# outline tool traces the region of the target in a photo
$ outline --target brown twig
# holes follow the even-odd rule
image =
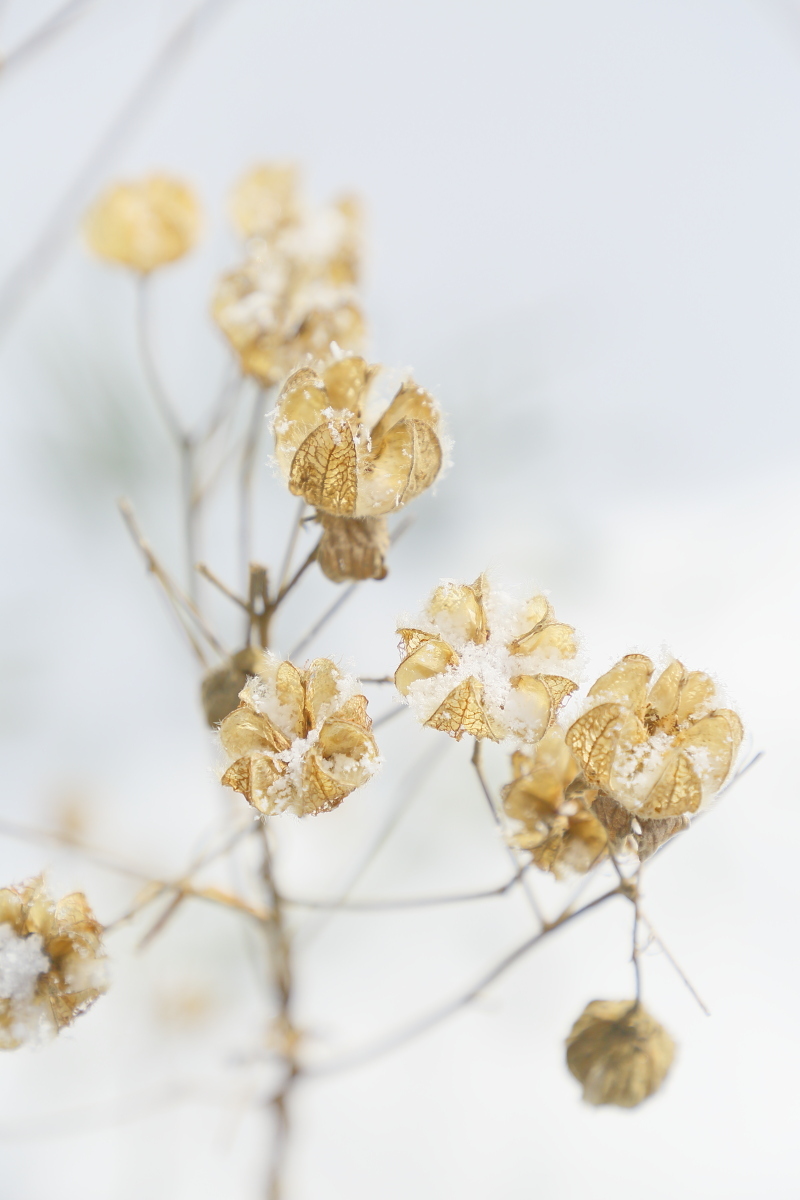
[[[204,637],[211,648],[222,657],[228,656],[224,648],[210,629],[202,615],[188,596],[186,596],[161,565],[143,534],[129,501],[122,499],[118,505],[123,518],[134,541],[139,548],[146,562],[148,570],[156,577],[170,602],[196,654],[203,665],[208,664],[204,653],[192,631],[192,625]]]
[[[475,737],[471,763],[476,773],[482,791],[496,825],[502,834],[502,822],[490,788],[483,772],[480,740]],[[540,925],[544,927],[546,922],[528,880],[523,877],[522,882],[522,889],[531,908]],[[514,865],[518,870],[520,865],[519,859],[513,847],[504,841],[505,850]]]
[[[411,1024],[351,1054],[330,1062],[304,1068],[304,1074],[310,1078],[338,1073],[364,1065],[396,1049],[426,1032],[467,1005],[518,961],[553,932],[600,905],[614,896],[626,894],[618,887],[605,893],[575,911],[565,910],[556,920],[546,925],[538,932],[504,957],[465,992]]]

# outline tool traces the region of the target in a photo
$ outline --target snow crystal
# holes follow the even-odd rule
[[[51,962],[43,950],[43,940],[39,934],[31,934],[20,938],[9,924],[1,924],[0,929],[0,998],[12,1001],[15,1006],[24,1006],[32,999],[39,976],[50,969]]]

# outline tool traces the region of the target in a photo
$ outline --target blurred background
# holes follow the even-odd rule
[[[174,456],[153,410],[135,348],[132,279],[90,257],[77,233],[81,212],[107,183],[161,169],[189,180],[202,198],[206,232],[196,253],[156,278],[156,351],[186,416],[206,410],[229,355],[208,314],[214,278],[240,256],[225,211],[234,178],[259,160],[297,160],[315,201],[355,190],[368,212],[367,301],[374,358],[413,370],[445,406],[455,449],[451,472],[412,508],[416,522],[393,552],[387,581],[363,585],[309,651],[336,656],[363,675],[394,671],[396,615],[414,610],[441,576],[471,580],[483,569],[519,592],[547,589],[560,617],[581,631],[592,678],[626,651],[669,652],[722,680],[762,760],[646,873],[646,911],[712,1012],[709,1019],[656,949],[645,957],[645,1001],[680,1046],[665,1089],[636,1112],[588,1109],[563,1062],[563,1038],[589,999],[630,995],[629,912],[608,906],[555,937],[450,1022],[384,1059],[298,1091],[287,1200],[613,1197],[632,1191],[645,1200],[798,1196],[797,849],[800,832],[796,776],[800,353],[800,5],[786,0],[558,0],[217,2],[96,0],[76,7],[65,30],[15,62],[9,55],[59,7],[39,0],[6,0],[0,13],[0,162],[0,304],[2,592],[0,596],[0,819],[79,836],[158,875],[175,876],[234,803],[215,783],[215,750],[199,709],[197,672],[121,523],[115,500],[126,494],[165,561],[180,559]],[[160,940],[138,954],[136,928],[112,940],[112,991],[53,1045],[0,1057],[0,1200],[244,1199],[262,1195],[269,1077],[258,1054],[265,1019],[253,943],[235,915],[186,904]],[[407,895],[491,887],[507,878],[508,862],[468,766],[469,748],[418,728],[405,713],[384,727],[384,774],[331,815],[281,828],[287,889],[302,895],[335,895],[389,827],[354,895]],[[527,933],[531,916],[515,897],[455,909],[309,919],[299,936],[300,1021],[331,1058],[456,994]],[[83,888],[103,922],[128,906],[137,884],[58,848],[0,836],[0,884],[46,870],[53,892]],[[258,557],[277,565],[296,505],[271,474],[266,443],[259,461]],[[338,590],[312,573],[276,629],[276,650],[287,652]],[[223,524],[207,542],[206,559],[229,580],[236,554]],[[163,49],[193,11],[203,18],[174,53]],[[223,600],[214,611],[233,643],[238,621]],[[390,712],[391,697],[374,691],[372,712]],[[507,768],[500,754],[488,764],[498,786]],[[552,913],[564,891],[542,888]]]

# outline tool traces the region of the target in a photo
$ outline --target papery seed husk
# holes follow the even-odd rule
[[[402,695],[407,696],[413,683],[439,674],[458,663],[458,656],[449,644],[440,638],[429,637],[402,661],[394,674],[395,685]]]
[[[466,733],[476,738],[497,741],[502,740],[502,733],[495,730],[483,706],[483,686],[476,678],[471,676],[458,685],[425,723],[426,726],[446,732],[458,740]]]
[[[687,815],[662,819],[639,819],[640,834],[636,835],[637,852],[640,862],[644,862],[654,854],[663,845],[678,833],[688,828],[690,823]]]
[[[201,697],[206,720],[210,727],[214,727],[239,705],[239,694],[246,684],[248,677],[256,675],[263,660],[263,655],[260,648],[248,646],[227,660],[220,666],[212,669],[204,675],[201,685]]]
[[[392,426],[404,418],[409,418],[426,422],[436,431],[439,423],[439,412],[437,403],[431,395],[411,380],[400,388],[384,413],[372,429],[371,438],[374,445],[378,444]]]
[[[637,811],[643,817],[661,819],[697,811],[702,801],[702,787],[701,782],[688,756],[682,753],[676,753],[671,756],[657,781]]]
[[[346,410],[360,419],[364,394],[377,368],[368,364],[362,357],[353,355],[332,362],[322,373],[330,405],[333,409]]]
[[[481,645],[488,640],[489,633],[485,611],[479,589],[475,585],[443,584],[437,587],[427,605],[427,614],[433,622],[438,622],[442,617],[466,641]]]
[[[323,707],[330,708],[337,699],[340,679],[340,671],[328,658],[314,659],[303,672],[308,728],[316,728],[319,722]]]
[[[312,431],[299,447],[292,462],[289,478],[289,488],[292,493],[303,497],[307,503],[334,515],[351,516],[355,514],[357,495],[357,455],[352,431],[347,421],[331,420]]]
[[[413,499],[432,484],[439,472],[442,461],[441,447],[435,431],[426,422],[405,418],[390,428],[363,464],[357,511],[358,516],[376,516],[395,511]]]
[[[323,531],[317,551],[316,560],[324,575],[333,582],[357,581],[370,579],[381,580],[387,576],[388,570],[385,560],[391,542],[385,517],[355,518],[334,516],[320,511],[317,516]]]
[[[224,749],[233,759],[249,753],[269,751],[278,752],[288,749],[290,741],[270,720],[265,714],[257,712],[247,704],[242,704],[224,719],[220,727],[220,738]]]
[[[640,716],[644,713],[647,695],[647,686],[654,669],[652,661],[646,655],[632,654],[626,656],[595,682],[588,692],[589,697],[597,696],[608,701],[617,701],[632,709]]]
[[[667,1074],[674,1058],[674,1043],[662,1026],[652,1018],[640,1004],[630,1001],[592,1001],[575,1023],[566,1041],[568,1067],[573,1075],[583,1084],[583,1100],[595,1105],[611,1104],[623,1107],[634,1107],[658,1090]]]

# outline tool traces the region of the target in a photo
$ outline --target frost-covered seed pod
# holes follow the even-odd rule
[[[562,673],[564,663],[574,658],[577,649],[574,629],[557,621],[548,600],[539,594],[523,605],[492,591],[483,575],[470,586],[446,581],[435,590],[422,617],[412,626],[400,627],[402,661],[395,674],[395,684],[425,726],[445,731],[458,740],[465,734],[498,742],[510,737],[530,744],[537,742],[555,719],[558,709],[578,685]]]

